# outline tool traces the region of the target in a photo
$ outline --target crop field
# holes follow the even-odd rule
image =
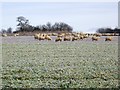
[[[34,37],[30,36],[19,36],[15,37],[9,36],[7,37],[2,37],[2,87],[5,88],[9,87],[18,88],[117,88],[118,86],[118,43],[117,36],[114,36],[112,41],[109,41],[105,42],[103,37],[98,41],[93,41],[89,38],[82,41],[77,41],[71,42],[73,41],[54,42],[54,40],[50,41],[43,41],[35,40]]]

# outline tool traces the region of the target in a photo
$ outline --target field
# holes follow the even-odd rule
[[[89,38],[82,41],[73,41],[75,42],[69,41],[63,42],[45,41],[39,41],[34,39],[34,37],[30,36],[20,36],[14,37],[11,36],[7,37],[2,37],[2,64],[3,68],[2,75],[2,84],[3,88],[7,87],[22,88],[114,88],[118,87],[118,43],[117,36],[114,36],[112,41],[105,42],[103,37],[98,41],[93,41]]]

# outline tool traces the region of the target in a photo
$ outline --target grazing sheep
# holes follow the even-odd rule
[[[88,38],[88,35],[84,35],[83,38]]]
[[[65,36],[69,36],[73,34],[71,33],[65,33],[64,37]]]
[[[56,42],[60,41],[61,43],[62,39],[61,37],[57,37],[55,40],[55,42]]]
[[[114,36],[116,34],[112,33],[111,32],[111,36]]]
[[[112,41],[112,37],[107,37],[106,36],[105,41]]]
[[[59,34],[55,33],[52,33],[52,36],[57,36]]]
[[[72,37],[72,41],[79,40],[79,37]]]
[[[71,39],[71,37],[67,36],[65,38],[64,36],[64,41],[70,41]]]
[[[109,33],[104,33],[104,36],[111,36],[111,34]]]
[[[80,36],[79,38],[83,40],[84,38],[84,36]]]
[[[114,33],[114,36],[119,36],[119,33]]]
[[[41,36],[44,37],[48,34],[42,33]]]
[[[103,35],[100,33],[97,33],[93,34],[97,37],[99,37]]]
[[[57,37],[62,37],[66,34],[63,33],[61,33],[57,35],[59,36]]]
[[[19,33],[15,33],[14,36],[19,36]]]
[[[98,41],[99,37],[92,37],[92,41]]]
[[[40,34],[34,34],[34,38],[37,39],[39,38]]]
[[[73,36],[75,37],[79,37],[80,35],[76,33],[72,33]]]
[[[63,37],[60,33],[57,37]]]
[[[45,39],[45,35],[43,34],[39,35],[38,36],[38,40],[44,40]]]
[[[5,33],[1,35],[3,36],[1,37],[6,37],[8,35]]]
[[[79,35],[84,35],[84,33],[82,32],[80,32]]]
[[[51,40],[53,39],[49,36],[47,35],[46,34],[45,39],[50,40]]]
[[[42,36],[41,37],[40,35],[39,40],[44,40],[46,38]]]

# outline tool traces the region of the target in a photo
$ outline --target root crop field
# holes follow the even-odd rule
[[[33,38],[34,37],[29,36],[25,37],[20,36],[16,37],[3,37],[2,40],[2,69],[3,67],[2,74],[2,87],[5,88],[9,87],[16,88],[114,88],[118,87],[118,46],[117,37],[114,37],[113,41],[109,42],[110,41],[106,42],[102,40],[93,42],[88,39],[81,41],[73,41],[75,42],[69,41],[64,42],[44,41],[38,41]]]

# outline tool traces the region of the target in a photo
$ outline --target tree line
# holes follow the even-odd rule
[[[63,22],[55,22],[53,25],[49,22],[46,23],[46,24],[34,26],[32,25],[30,25],[29,20],[22,16],[18,16],[20,17],[17,17],[17,22],[18,22],[16,30],[12,32],[12,28],[10,26],[7,30],[3,29],[0,31],[3,33],[11,33],[26,32],[72,32],[73,30],[73,28],[69,25]],[[99,28],[95,31],[98,33],[119,33],[120,36],[120,28],[113,28],[115,29],[109,28]]]
[[[66,32],[72,32],[73,30],[73,28],[69,25],[63,22],[54,22],[56,23],[52,25],[50,22],[47,22],[46,24],[34,26],[29,24],[29,20],[22,16],[18,17],[17,18],[17,22],[18,22],[16,31],[13,32],[32,32],[36,31],[41,32],[54,32],[59,31],[63,32],[61,31]]]
[[[1,29],[1,33],[12,33],[12,28],[10,26],[7,30],[5,29]]]
[[[113,28],[99,28],[99,30],[98,28],[96,32],[99,33],[119,33],[120,35],[120,28],[116,28],[112,29]]]

